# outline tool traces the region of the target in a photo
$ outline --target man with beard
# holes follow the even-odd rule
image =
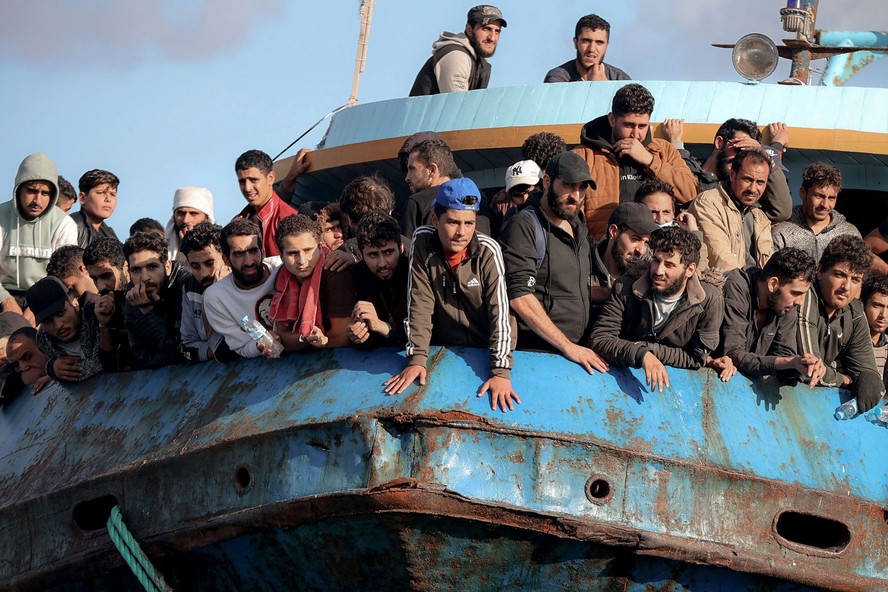
[[[584,217],[580,209],[586,189],[595,184],[583,159],[571,152],[564,152],[550,159],[543,177],[543,192],[532,196],[521,210],[506,223],[500,236],[506,271],[506,282],[511,307],[518,317],[518,348],[559,352],[572,361],[581,365],[591,374],[594,370],[607,371],[607,365],[593,350],[578,344],[587,342],[590,325],[590,300],[588,292],[591,274],[590,246]]]
[[[767,125],[771,141],[771,145],[761,143],[762,133],[755,122],[749,120],[732,118],[724,122],[717,131],[710,154],[702,164],[685,148],[682,140],[683,122],[679,119],[666,119],[661,128],[666,139],[677,149],[697,180],[699,192],[715,188],[719,183],[728,181],[732,161],[739,152],[745,150],[764,151],[769,157],[772,165],[766,189],[760,201],[760,206],[771,222],[775,224],[788,219],[791,213],[792,199],[785,175],[786,170],[781,163],[781,155],[789,141],[789,130],[786,124],[778,122]]]
[[[440,185],[451,179],[457,169],[450,147],[441,140],[424,140],[411,148],[408,158],[405,179],[412,193],[405,204],[401,225],[402,231],[406,237],[411,238],[416,228],[429,223],[432,212],[432,206]]]
[[[883,378],[883,382],[888,388],[888,336],[886,332],[888,328],[888,277],[881,275],[870,275],[864,283],[861,292],[861,299],[869,327],[875,355],[877,368]]]
[[[124,243],[123,250],[126,257],[132,286],[125,295],[126,307],[124,314],[124,323],[128,334],[132,358],[132,370],[154,368],[183,362],[179,347],[182,310],[182,294],[185,282],[189,275],[182,265],[168,260],[168,244],[163,238],[152,233],[136,233]]]
[[[659,228],[648,209],[643,204],[632,202],[619,205],[612,213],[608,221],[606,240],[599,242],[592,250],[592,274],[590,284],[590,296],[592,303],[592,324],[596,321],[603,305],[610,299],[612,286],[617,278],[628,273],[636,277],[643,271],[638,267],[644,263],[652,233]]]
[[[838,195],[842,188],[842,174],[836,167],[822,162],[814,162],[803,169],[803,180],[799,192],[802,204],[794,207],[790,219],[773,227],[772,234],[775,249],[786,247],[796,247],[809,253],[818,261],[825,248],[833,238],[846,234],[860,236],[859,230],[845,219],[843,215],[835,210]]]
[[[186,232],[191,230],[199,224],[204,222],[215,223],[214,214],[213,196],[209,189],[198,187],[182,187],[175,190],[171,217],[166,226],[164,234],[169,246],[169,259],[184,261],[184,257],[179,257],[180,244]]]
[[[257,320],[267,329],[272,329],[272,322],[269,316],[269,309],[274,291],[274,283],[278,268],[272,268],[263,263],[263,239],[259,227],[248,219],[236,218],[222,229],[219,239],[223,261],[231,270],[230,274],[208,287],[204,293],[204,308],[207,320],[213,331],[223,337],[229,349],[239,356],[248,358],[257,357],[263,354],[251,337],[243,330],[241,322],[244,316]]]
[[[117,367],[121,370],[128,370],[130,366],[131,354],[129,342],[124,320],[126,305],[126,294],[129,282],[129,278],[123,246],[118,240],[109,238],[98,238],[83,251],[82,260],[98,294],[94,299],[99,309],[111,311],[111,317],[105,324],[113,337],[118,359]]]
[[[825,249],[818,265],[815,281],[802,303],[799,315],[799,342],[801,352],[821,358],[825,370],[819,380],[811,379],[811,385],[851,388],[856,398],[858,410],[863,413],[874,407],[881,396],[881,388],[873,389],[869,385],[876,383],[881,387],[882,381],[877,369],[869,327],[863,304],[855,298],[872,263],[873,254],[861,238],[847,235],[835,238]],[[875,382],[871,377],[860,379],[868,372],[875,376]]]
[[[598,239],[604,236],[607,220],[614,208],[621,203],[634,201],[635,192],[646,178],[658,178],[674,186],[677,200],[682,204],[687,204],[698,194],[696,180],[676,149],[667,141],[651,136],[650,117],[654,107],[654,98],[645,87],[634,83],[621,87],[613,96],[611,113],[592,120],[583,126],[580,137],[581,145],[573,150],[587,161],[592,177],[596,179],[597,188],[588,188],[583,206],[590,235]]]
[[[407,307],[409,262],[403,251],[400,229],[396,220],[383,212],[372,212],[363,218],[358,225],[356,234],[357,242],[362,254],[362,261],[352,268],[357,301],[347,333],[351,342],[356,345],[386,345],[403,347],[406,342],[404,321],[407,317]]]
[[[750,377],[761,377],[789,371],[809,382],[820,377],[824,369],[820,360],[812,354],[798,355],[797,333],[798,325],[797,309],[802,303],[814,279],[816,263],[807,252],[795,248],[785,248],[776,252],[762,268],[735,269],[728,273],[723,288],[725,307],[725,321],[721,330],[723,355],[728,357],[736,369]]]
[[[227,276],[230,270],[223,260],[219,239],[222,227],[208,222],[202,222],[184,234],[181,244],[181,252],[185,258],[192,275],[187,281],[183,292],[182,317],[180,330],[183,356],[189,362],[215,360],[224,362],[234,358],[222,335],[214,332],[205,319],[203,297],[205,290],[215,282]]]
[[[478,5],[469,10],[464,33],[456,34],[444,31],[433,45],[433,54],[425,63],[417,75],[409,96],[417,96],[482,89],[487,88],[490,76],[491,67],[487,59],[494,55],[501,31],[507,24],[500,10],[492,5]]]
[[[649,271],[637,280],[625,274],[615,283],[611,298],[605,306],[593,332],[591,342],[606,360],[618,366],[643,368],[650,391],[670,386],[665,366],[692,369],[701,368],[719,343],[719,329],[723,319],[724,305],[721,292],[713,286],[699,280],[696,271],[699,260],[700,242],[693,234],[681,228],[672,227],[657,230],[652,237],[650,246],[652,253]]]
[[[765,190],[770,169],[770,160],[762,151],[744,150],[733,159],[728,182],[722,183],[716,188],[705,191],[693,202],[688,210],[696,219],[709,255],[708,265],[725,271],[748,267],[763,267],[773,252],[773,245],[770,221],[757,205]]]
[[[549,71],[544,79],[545,83],[584,81],[632,80],[625,72],[603,61],[609,44],[610,25],[606,20],[595,14],[590,14],[580,18],[576,25],[573,43],[576,50],[576,58]]]

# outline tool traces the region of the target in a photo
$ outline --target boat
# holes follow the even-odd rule
[[[487,375],[488,354],[471,348],[432,348],[427,385],[386,397],[381,383],[404,367],[403,353],[385,348],[368,352],[346,349],[222,364],[209,363],[99,376],[76,385],[50,385],[36,398],[25,393],[0,410],[0,589],[17,591],[208,590],[499,590],[864,592],[888,589],[888,455],[883,454],[887,431],[860,418],[837,422],[832,413],[849,392],[736,377],[724,384],[712,372],[669,369],[671,386],[662,393],[648,391],[640,369],[618,369],[590,375],[560,355],[516,351],[513,384],[524,402],[510,414],[496,411],[474,394]],[[519,159],[522,140],[536,131],[554,131],[572,143],[587,120],[605,113],[618,83],[595,82],[511,87],[355,105],[336,114],[297,189],[299,195],[336,195],[353,177],[379,170],[403,196],[397,153],[407,135],[434,129],[453,147],[461,171],[491,192],[502,185],[502,169]],[[886,89],[722,83],[640,81],[656,96],[655,123],[668,116],[685,119],[685,145],[702,157],[721,121],[734,116],[789,123],[793,138],[783,160],[793,180],[810,160],[828,160],[844,171],[849,216],[865,232],[887,216],[888,124]],[[121,552],[109,530],[131,536]],[[165,583],[146,583],[139,570],[161,575]]]

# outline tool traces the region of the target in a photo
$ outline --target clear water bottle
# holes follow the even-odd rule
[[[282,344],[272,338],[264,326],[256,319],[250,319],[246,314],[241,320],[241,324],[244,330],[257,344],[261,344],[267,348],[271,348],[273,358],[278,358],[281,354],[283,350]]]
[[[880,405],[865,415],[865,418],[871,423],[878,426],[888,427],[888,408],[884,405]]]
[[[856,416],[858,412],[856,399],[852,398],[839,406],[835,411],[834,416],[836,420],[845,420],[850,419]]]

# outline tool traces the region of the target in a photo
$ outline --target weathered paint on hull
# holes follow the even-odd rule
[[[106,376],[71,389],[53,388],[44,396],[19,398],[0,415],[0,588],[41,590],[65,580],[65,589],[127,589],[126,577],[104,531],[72,519],[74,508],[109,494],[118,499],[128,524],[171,582],[190,582],[189,569],[207,573],[227,570],[232,555],[242,556],[246,571],[279,561],[263,540],[295,539],[282,545],[300,559],[281,562],[287,575],[273,576],[285,589],[329,581],[326,572],[375,569],[353,565],[367,546],[384,557],[381,580],[407,569],[409,588],[473,589],[473,578],[525,577],[527,589],[548,578],[556,590],[565,580],[582,589],[658,590],[677,585],[699,590],[803,589],[768,583],[770,578],[833,590],[881,590],[888,589],[887,458],[880,454],[886,432],[863,421],[835,422],[831,416],[840,392],[733,381],[726,387],[709,373],[671,371],[672,388],[662,394],[646,393],[635,370],[591,376],[558,356],[517,352],[514,380],[524,402],[515,413],[498,414],[472,395],[486,375],[486,352],[459,349],[434,353],[428,386],[395,398],[382,395],[381,382],[404,365],[404,357],[390,350],[367,353],[347,350],[310,355]],[[436,583],[418,577],[437,566],[459,566],[460,544],[469,544],[478,529],[492,533],[472,544],[493,544],[496,558],[520,552],[531,560],[518,571],[480,564],[461,581],[456,569]],[[600,555],[618,562],[622,570],[597,588]],[[322,555],[325,527],[339,533],[344,551]],[[847,528],[847,535],[810,536],[824,525],[819,516]],[[785,511],[797,512],[801,522],[781,533],[776,523]],[[244,582],[219,583],[219,589],[248,589],[259,575],[246,573]],[[551,546],[564,549],[564,559],[540,560]],[[706,573],[724,579],[719,588],[705,587]],[[197,569],[198,558],[219,559]],[[663,576],[672,561],[677,577]]]

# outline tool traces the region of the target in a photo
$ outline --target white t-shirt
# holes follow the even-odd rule
[[[672,298],[663,298],[654,294],[653,301],[653,311],[654,315],[653,324],[653,330],[655,333],[659,331],[667,321],[669,317],[684,294],[681,293]]]
[[[204,308],[207,320],[214,331],[223,335],[229,348],[240,356],[248,358],[259,357],[261,353],[253,340],[242,328],[241,320],[245,314],[252,319],[258,319],[266,328],[271,329],[272,323],[269,317],[269,310],[274,291],[274,284],[279,267],[274,267],[265,281],[256,287],[246,290],[239,288],[234,282],[234,277],[232,273],[208,287],[204,294]]]

